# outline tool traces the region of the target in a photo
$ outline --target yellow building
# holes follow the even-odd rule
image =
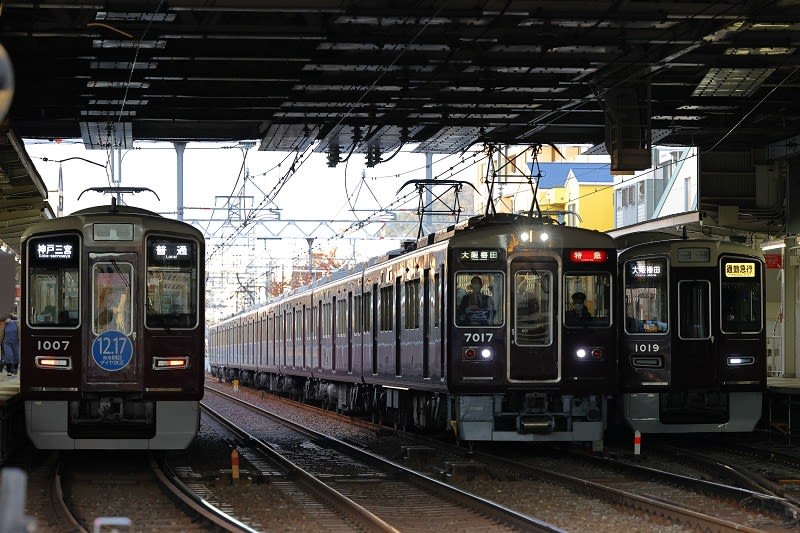
[[[586,161],[587,157],[581,155],[582,148],[577,146],[561,146],[558,151],[546,145],[537,156],[538,164],[530,160],[531,153],[528,149],[517,153],[506,153],[495,162],[491,162],[495,168],[502,169],[495,177],[494,206],[497,212],[523,213],[532,209],[532,188],[526,184],[527,177],[534,176],[534,183],[538,180],[537,197],[539,208],[543,213],[571,226],[607,231],[614,228],[614,180],[611,174],[609,161]],[[491,169],[482,164],[479,169],[479,180],[483,181]],[[483,212],[486,205],[477,205],[477,212]],[[583,157],[585,162],[569,161],[578,157]],[[554,159],[560,159],[560,162],[546,162]]]

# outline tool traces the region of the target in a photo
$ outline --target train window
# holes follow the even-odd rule
[[[75,235],[63,235],[32,238],[28,241],[27,272],[28,299],[27,320],[28,324],[33,327],[77,327],[80,316],[79,238]]]
[[[726,333],[756,333],[761,331],[762,323],[761,309],[762,305],[761,292],[761,270],[759,262],[740,258],[723,258],[721,266],[721,330]]]
[[[362,295],[355,295],[354,298],[353,321],[354,319],[353,332],[356,335],[360,335],[363,331],[363,323],[364,313],[362,303]]]
[[[565,299],[564,319],[567,326],[609,327],[611,319],[611,277],[609,273],[602,273],[568,273],[564,275]]]
[[[520,270],[514,274],[514,307],[515,341],[517,345],[524,346],[536,345],[540,346],[552,344],[553,337],[552,328],[552,316],[553,312],[551,296],[552,290],[552,276],[550,272],[528,271]]]
[[[505,309],[504,286],[504,274],[497,272],[462,271],[455,274],[455,290],[456,326],[500,326],[504,323],[503,309]]]
[[[629,261],[625,262],[625,284],[624,293],[626,318],[624,327],[627,333],[664,333],[668,331],[668,265],[666,258],[648,258]]]
[[[96,334],[112,330],[128,335],[132,334],[132,294],[133,264],[114,261],[99,261],[92,266],[92,276],[93,284],[92,288],[94,305],[92,309],[93,321],[93,330]]]
[[[681,339],[706,339],[710,337],[710,282],[702,280],[690,280],[688,281],[680,281],[678,285],[679,327],[678,334]]]
[[[380,331],[392,331],[393,329],[394,318],[393,295],[394,287],[390,285],[380,288]]]
[[[416,279],[405,282],[404,286],[405,300],[405,330],[418,329],[420,321],[419,319],[420,311],[420,280]]]
[[[192,328],[197,326],[198,318],[198,271],[197,246],[195,242],[186,240],[162,237],[148,237],[147,246],[147,275],[146,324],[147,328]]]

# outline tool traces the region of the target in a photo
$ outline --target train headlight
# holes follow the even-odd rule
[[[752,356],[727,356],[727,365],[730,367],[742,366],[753,365],[755,362],[755,358]]]
[[[583,348],[579,348],[576,352],[576,356],[580,359],[585,359],[587,356],[587,350]]]
[[[494,357],[494,352],[492,348],[488,347],[465,347],[462,351],[462,360],[467,361],[491,361]]]
[[[186,369],[189,365],[189,356],[174,356],[172,357],[153,357],[153,370],[167,370]]]
[[[53,356],[36,356],[35,361],[36,368],[62,370],[71,370],[72,368],[71,357]]]
[[[520,239],[523,243],[534,242],[534,235],[533,231],[528,231],[520,233]],[[538,240],[543,243],[549,240],[549,235],[547,232],[543,232],[538,234]]]

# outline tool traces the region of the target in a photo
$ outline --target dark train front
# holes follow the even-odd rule
[[[607,395],[614,394],[617,383],[617,341],[612,309],[616,269],[614,239],[603,233],[559,225],[525,217],[502,217],[456,232],[449,244],[449,299],[453,311],[449,339],[449,387],[453,400],[451,417],[456,423],[459,438],[469,441],[603,441]],[[486,295],[491,301],[488,313],[475,304],[476,293]]]
[[[35,224],[22,235],[22,252],[21,367],[20,388],[25,403],[27,432],[35,447],[44,449],[185,449],[199,428],[199,400],[203,397],[204,365],[204,242],[201,233],[187,224],[132,207],[112,205],[81,210],[69,216]]]
[[[624,304],[619,319],[624,325],[621,334],[621,363],[624,418],[632,429],[647,433],[748,432],[753,430],[761,416],[763,395],[766,389],[766,343],[764,319],[763,257],[760,252],[740,244],[706,239],[685,239],[662,235],[631,236],[620,238],[620,271],[624,276],[621,299]]]

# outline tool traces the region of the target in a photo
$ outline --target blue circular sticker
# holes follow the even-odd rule
[[[102,333],[96,337],[92,345],[92,355],[98,366],[107,371],[119,371],[129,364],[133,355],[133,348],[132,343],[128,337],[119,331],[114,330],[110,330]]]

